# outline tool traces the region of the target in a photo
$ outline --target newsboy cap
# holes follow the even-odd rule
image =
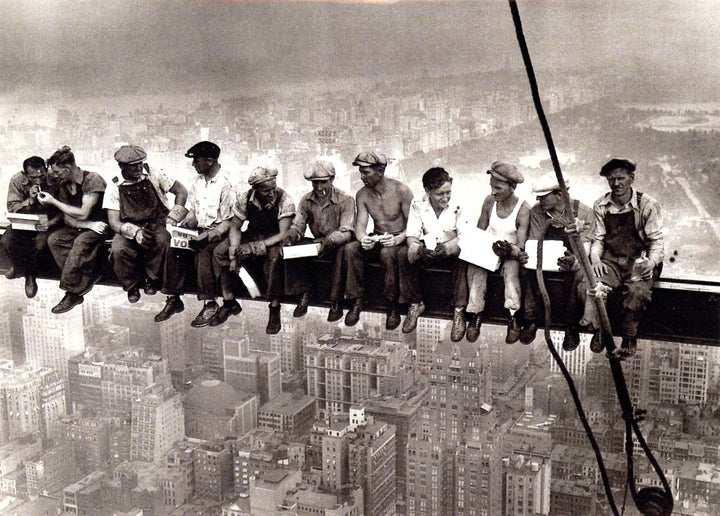
[[[516,184],[523,183],[524,179],[523,175],[518,170],[516,166],[510,163],[503,161],[496,161],[492,163],[490,170],[487,173],[499,180]]]
[[[252,186],[276,178],[278,174],[278,170],[274,168],[256,167],[251,173],[248,179],[248,183]]]
[[[310,170],[306,170],[303,174],[305,179],[311,181],[320,181],[335,178],[335,169],[332,163],[323,160],[319,160],[315,162]]]
[[[114,154],[115,160],[120,164],[126,164],[131,165],[141,163],[146,159],[147,155],[145,151],[142,147],[135,145],[122,145]]]
[[[533,183],[531,189],[533,194],[538,197],[542,197],[560,189],[556,174],[554,172],[550,172],[543,175],[534,182]],[[563,176],[566,187],[569,187],[569,179]]]
[[[377,153],[374,151],[365,151],[358,154],[352,164],[354,166],[367,166],[365,167],[374,166],[380,166],[384,168],[387,164],[387,160],[386,156],[381,153]]]
[[[600,173],[601,176],[606,176],[612,171],[616,169],[623,169],[633,173],[636,169],[636,163],[630,159],[622,158],[612,158],[606,163],[602,167]]]
[[[200,141],[188,149],[184,156],[190,158],[201,157],[217,159],[220,154],[220,147],[214,143],[209,141]]]

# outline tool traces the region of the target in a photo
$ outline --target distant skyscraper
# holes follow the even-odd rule
[[[163,463],[165,455],[175,443],[184,438],[185,434],[183,409],[181,402],[181,396],[169,385],[156,384],[150,391],[133,400],[132,405],[130,454],[130,460],[149,462],[159,465]]]
[[[550,511],[550,495],[551,465],[547,457],[515,454],[503,460],[504,486],[504,509],[502,514],[506,516],[525,516],[548,515]]]
[[[482,515],[488,516],[501,514],[502,502],[502,466],[500,448],[488,438],[482,442],[476,441],[471,441],[459,445],[455,451],[455,507],[452,513],[457,516]]]
[[[263,404],[279,395],[282,389],[282,381],[279,354],[249,349],[249,341],[247,337],[243,339],[223,339],[223,353],[225,381],[239,391],[258,394],[259,403]]]
[[[448,450],[444,443],[413,435],[408,441],[407,456],[407,516],[433,516],[447,514],[452,514],[454,489],[453,458],[452,450]]]

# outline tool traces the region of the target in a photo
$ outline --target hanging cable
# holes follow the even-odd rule
[[[623,357],[613,352],[616,348],[612,336],[612,329],[604,302],[596,296],[595,301],[600,317],[602,334],[626,428],[626,439],[625,446],[627,462],[627,477],[626,482],[637,508],[646,516],[668,516],[672,513],[673,502],[672,493],[664,474],[643,436],[639,426],[639,418],[633,408],[620,362]],[[564,202],[566,213],[573,214],[570,198],[562,175],[559,161],[539,94],[539,90],[524,34],[516,0],[508,0],[520,49],[530,85],[532,96]],[[537,278],[545,306],[545,327],[544,334],[549,350],[560,368],[567,382],[577,410],[596,456],[607,498],[614,515],[618,513],[600,451],[587,421],[573,381],[559,354],[551,341],[549,332],[550,318],[550,301],[544,283],[542,271],[542,236],[538,245]],[[634,432],[642,449],[659,478],[663,488],[649,487],[637,491],[634,476],[633,447],[632,435]],[[574,232],[567,235],[572,252],[581,265],[585,277],[592,290],[597,286],[587,254],[581,244],[578,233]],[[543,237],[548,226],[543,229]]]

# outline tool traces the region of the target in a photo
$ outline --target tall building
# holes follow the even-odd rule
[[[498,444],[489,439],[482,441],[472,441],[458,445],[455,451],[455,472],[456,478],[454,499],[455,505],[452,514],[459,516],[481,515],[488,516],[501,514],[503,501],[500,487],[502,483],[502,466],[500,450]]]
[[[68,378],[68,359],[85,351],[85,340],[83,330],[83,319],[81,310],[76,310],[60,315],[51,314],[50,308],[57,303],[60,291],[52,291],[40,290],[33,303],[28,305],[27,313],[23,317],[23,329],[25,344],[26,362],[35,367],[45,367],[55,369],[63,380]]]
[[[225,496],[233,488],[233,460],[230,448],[219,442],[202,441],[187,439],[188,446],[193,450],[195,496],[204,497],[214,500],[223,500]]]
[[[407,450],[407,496],[406,515],[411,516],[432,516],[444,514],[452,514],[455,479],[453,473],[453,453],[442,442],[433,440],[414,434],[409,438]]]
[[[503,459],[504,487],[504,505],[502,514],[506,516],[525,516],[548,515],[550,511],[550,494],[551,466],[549,457],[519,454],[515,454],[510,457]]]
[[[257,416],[258,427],[275,430],[280,434],[284,434],[300,436],[307,434],[311,428],[315,414],[314,399],[309,396],[289,393],[285,392],[260,407]]]
[[[574,351],[566,351],[562,349],[562,343],[566,332],[555,330],[550,331],[552,341],[569,372],[576,378],[585,378],[586,374],[586,368],[588,363],[594,355],[589,348],[589,344],[591,337],[590,333],[580,333],[580,344]],[[559,373],[560,371],[559,367],[552,356],[548,356],[550,372]]]
[[[158,465],[162,463],[167,452],[172,448],[175,443],[184,438],[185,434],[183,409],[180,396],[169,384],[156,384],[148,392],[133,400],[131,410],[130,461],[150,462]]]
[[[447,321],[433,318],[419,317],[415,336],[416,340],[417,362],[417,367],[421,370],[432,366],[434,354],[443,341],[448,341],[446,333]]]
[[[305,365],[307,380],[307,393],[315,398],[318,414],[348,413],[352,404],[359,404],[376,395],[396,395],[405,391],[411,384],[411,376],[404,370],[403,361],[408,352],[407,347],[399,342],[378,340],[360,334],[356,337],[327,334],[317,339],[317,343],[310,343],[305,350]]]
[[[263,351],[249,349],[249,341],[247,337],[243,339],[223,339],[223,350],[225,381],[239,391],[258,394],[260,404],[263,404],[279,395],[282,390],[282,384],[280,358],[277,354]]]
[[[58,424],[60,436],[60,441],[72,444],[79,468],[86,474],[98,469],[102,469],[110,463],[110,433],[119,426],[119,422],[115,423],[111,419],[95,417],[82,417],[74,415],[63,418]]]

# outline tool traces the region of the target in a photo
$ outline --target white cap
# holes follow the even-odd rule
[[[545,174],[533,182],[531,189],[533,194],[538,197],[541,197],[551,193],[556,190],[559,190],[560,188],[555,172],[551,172]],[[569,187],[569,179],[564,176],[563,177],[566,187]]]

